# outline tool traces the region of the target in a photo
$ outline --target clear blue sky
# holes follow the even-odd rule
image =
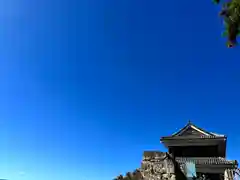
[[[217,15],[219,8],[213,5],[211,0],[200,1],[186,0],[161,1],[157,0],[60,0],[3,0],[0,4],[0,113],[0,178],[7,178],[11,180],[108,180],[117,175],[139,167],[143,150],[165,150],[159,141],[161,136],[168,135],[185,125],[190,118],[197,125],[212,131],[227,134],[229,138],[228,145],[228,154],[230,159],[239,159],[239,148],[240,91],[240,48],[226,49],[225,39],[221,38],[222,23]]]

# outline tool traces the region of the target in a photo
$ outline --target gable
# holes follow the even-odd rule
[[[169,136],[162,137],[160,138],[160,142],[163,143],[168,147],[173,146],[173,144],[179,144],[179,142],[181,141],[177,142],[175,140],[181,140],[184,144],[184,139],[215,139],[217,138],[223,140],[224,144],[226,145],[226,142],[227,136],[220,134],[213,133],[205,130],[194,125],[190,122],[178,131],[174,133]],[[175,141],[168,141],[170,140],[174,140]]]
[[[178,136],[198,136],[199,137],[205,135],[210,135],[207,133],[197,129],[190,126],[191,127],[186,128],[185,130],[178,134]]]
[[[197,137],[206,136],[214,136],[213,134],[202,129],[197,127],[198,126],[193,125],[190,121],[186,126],[177,132],[172,135],[173,136],[193,136]]]

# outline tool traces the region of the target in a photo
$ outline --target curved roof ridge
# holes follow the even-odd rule
[[[188,128],[191,128],[199,132],[205,136],[209,136],[220,137],[226,137],[225,135],[216,133],[214,132],[210,132],[204,129],[199,127],[194,124],[189,120],[187,124],[182,128],[176,132],[169,136],[179,136],[185,132]]]

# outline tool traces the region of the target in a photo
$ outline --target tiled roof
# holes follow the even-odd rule
[[[237,165],[237,161],[233,160],[228,160],[224,158],[220,157],[176,157],[176,161],[180,164],[183,164],[190,161],[190,162],[194,162],[197,165],[207,164],[212,165],[218,164],[219,165]]]
[[[173,139],[171,138],[178,139],[184,139],[188,138],[189,140],[189,138],[194,139],[213,139],[222,138],[226,136],[218,136],[208,135],[210,136],[204,135],[200,135],[202,136],[168,136],[160,138],[162,139]]]
[[[169,136],[163,137],[160,139],[166,139],[170,138],[169,139],[173,138],[175,139],[180,138],[178,139],[185,138],[186,138],[186,136],[182,136],[181,134],[182,134],[188,130],[190,128],[198,132],[200,132],[198,133],[202,135],[197,137],[198,136],[192,137],[195,138],[201,138],[206,139],[204,138],[210,139],[219,138],[223,138],[227,136],[224,135],[211,132],[209,132],[195,125],[189,121],[185,126],[178,131]],[[189,138],[190,138],[189,134],[187,137]]]
[[[225,135],[216,133],[210,132],[212,134],[217,137],[225,137]]]

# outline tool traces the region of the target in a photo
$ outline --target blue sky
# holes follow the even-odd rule
[[[63,180],[67,179],[88,180],[108,180],[121,173],[139,168],[143,150],[155,150],[166,151],[159,141],[161,136],[169,135],[185,125],[190,118],[194,123],[209,130],[229,135],[227,154],[230,159],[239,159],[238,153],[240,149],[239,129],[240,75],[239,48],[226,49],[225,39],[221,38],[222,24],[217,15],[219,7],[213,5],[210,0],[196,2],[188,0],[183,1],[105,0],[57,0],[3,0],[0,4],[0,87],[0,178],[6,178],[10,180]]]

